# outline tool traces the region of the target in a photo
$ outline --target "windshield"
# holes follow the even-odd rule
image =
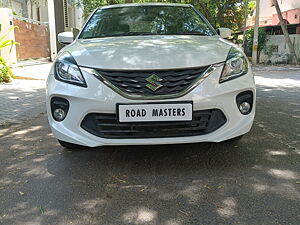
[[[203,35],[208,36],[215,35],[214,31],[211,27],[192,7],[170,6],[157,6],[151,5],[147,6],[132,6],[100,9],[95,12],[80,34],[79,38],[84,39],[118,36],[152,35]]]

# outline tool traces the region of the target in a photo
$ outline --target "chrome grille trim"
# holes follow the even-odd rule
[[[183,96],[192,90],[196,87],[212,73],[216,70],[216,68],[224,65],[224,63],[217,63],[219,64],[210,65],[198,78],[185,89],[177,93],[172,94],[158,95],[146,95],[148,96],[143,95],[129,94],[123,91],[119,88],[117,87],[111,82],[102,75],[95,69],[83,67],[80,66],[80,69],[92,75],[109,87],[114,91],[120,95],[128,99],[139,100],[153,100],[168,99],[177,98]]]

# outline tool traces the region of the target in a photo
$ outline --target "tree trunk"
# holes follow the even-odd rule
[[[258,49],[259,29],[258,31],[259,25],[259,20],[260,4],[260,0],[256,0],[255,20],[255,21],[253,37],[252,54],[252,64],[255,65],[256,65],[258,61],[257,59],[258,53]]]
[[[244,24],[243,37],[243,41],[242,46],[245,53],[246,40],[245,38],[246,32],[247,23],[248,11],[248,0],[245,0],[244,3],[244,12],[245,10],[244,15]]]
[[[277,0],[273,0],[273,2],[275,6],[279,20],[280,20],[281,27],[284,34],[285,41],[287,44],[290,52],[292,56],[292,60],[297,66],[298,64],[298,62],[297,55],[296,55],[294,47],[291,41],[288,33],[286,24],[284,22],[282,14],[279,6]]]

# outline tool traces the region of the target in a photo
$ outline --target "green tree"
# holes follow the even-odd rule
[[[244,19],[244,0],[200,0],[202,1],[196,0],[192,0],[187,2],[195,6],[209,21],[215,28],[221,27],[225,27],[229,28],[234,31],[237,31],[243,25]]]
[[[266,45],[268,39],[267,34],[264,28],[259,28],[258,31],[258,62],[259,64],[260,54],[263,49],[265,49]],[[254,30],[252,27],[251,29],[247,30],[246,33],[246,44],[248,49],[252,49],[253,44]]]

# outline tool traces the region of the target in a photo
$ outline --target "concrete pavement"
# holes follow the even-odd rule
[[[8,84],[0,84],[0,97],[1,101],[0,114],[0,125],[15,123],[19,123],[34,117],[40,113],[45,113],[45,87],[46,79],[48,75],[51,65],[50,63],[43,63],[41,64],[36,64],[19,67],[15,67],[13,70],[14,74],[19,78]]]

